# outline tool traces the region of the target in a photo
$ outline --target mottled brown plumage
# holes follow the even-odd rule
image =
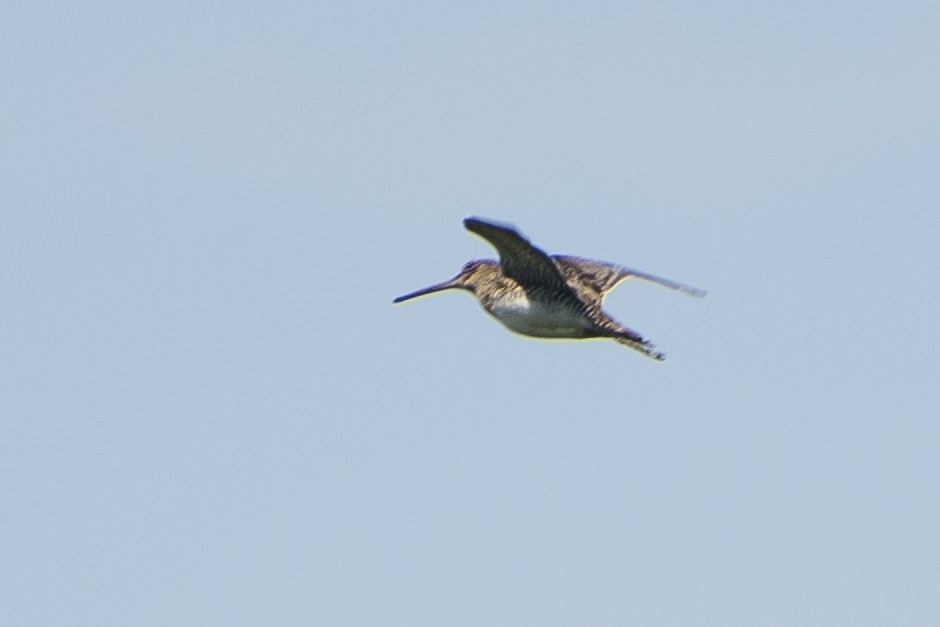
[[[658,360],[664,359],[663,353],[655,351],[653,344],[634,331],[621,324],[601,309],[605,295],[623,280],[633,277],[650,281],[698,297],[704,296],[706,291],[614,264],[563,255],[549,255],[533,245],[513,228],[475,218],[468,218],[463,221],[466,228],[490,242],[498,251],[501,261],[477,260],[468,262],[457,276],[449,280],[396,298],[395,303],[446,289],[464,289],[472,292],[485,310],[511,330],[532,337],[584,339],[591,338],[611,338]]]

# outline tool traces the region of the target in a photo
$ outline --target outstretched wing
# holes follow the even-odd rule
[[[704,297],[707,291],[619,265],[564,255],[553,255],[552,257],[570,284],[574,285],[579,292],[584,292],[596,302],[602,301],[605,295],[622,281],[631,278],[637,278],[653,282],[689,295],[699,297]]]
[[[548,288],[559,292],[572,294],[564,276],[555,261],[543,251],[532,244],[512,227],[488,222],[478,218],[471,217],[464,220],[465,228],[485,239],[495,247],[499,254],[501,267],[505,275],[515,280],[525,288]]]

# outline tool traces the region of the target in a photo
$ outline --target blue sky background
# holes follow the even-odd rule
[[[0,9],[0,204],[0,319],[0,614],[7,625],[801,625],[935,625],[940,612],[940,437],[938,404],[940,184],[940,6],[935,2],[227,3],[7,2]],[[614,261],[710,289],[702,301],[646,284],[625,283],[606,301],[613,315],[655,341],[670,357],[660,365],[612,342],[537,342],[506,332],[465,294],[449,293],[393,307],[392,297],[452,276],[466,260],[494,254],[459,223],[468,214],[510,221],[546,250]]]

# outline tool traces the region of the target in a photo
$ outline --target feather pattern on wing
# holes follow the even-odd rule
[[[553,259],[562,272],[567,282],[577,288],[583,299],[586,295],[590,300],[598,305],[603,301],[604,296],[621,282],[630,278],[637,278],[649,281],[697,297],[703,297],[706,292],[700,289],[664,278],[615,264],[565,255],[551,255]]]
[[[464,222],[465,228],[487,240],[498,252],[503,273],[518,282],[525,289],[542,288],[556,291],[562,294],[568,293],[574,296],[564,276],[552,258],[542,250],[533,245],[517,231],[511,227],[488,222],[475,218],[466,218]]]

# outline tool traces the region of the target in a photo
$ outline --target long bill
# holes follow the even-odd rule
[[[454,278],[407,294],[394,299],[392,303],[398,303],[418,297],[440,291],[463,287],[461,283],[458,282],[456,278]]]

